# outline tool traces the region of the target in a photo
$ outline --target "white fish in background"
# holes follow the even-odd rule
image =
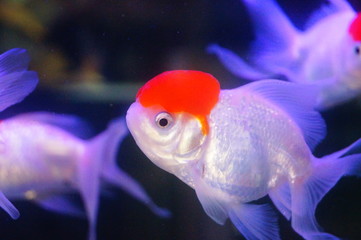
[[[343,150],[321,158],[314,157],[310,151],[322,140],[326,133],[324,122],[319,113],[313,109],[317,92],[313,87],[283,81],[271,80],[258,81],[232,90],[220,90],[219,83],[212,75],[201,72],[179,70],[162,73],[149,81],[139,90],[135,101],[129,108],[126,117],[127,125],[137,144],[153,163],[176,176],[194,189],[206,213],[216,222],[222,224],[229,218],[241,233],[248,239],[280,239],[276,215],[269,205],[257,205],[249,202],[262,198],[268,194],[279,211],[291,222],[294,230],[306,239],[337,239],[337,237],[322,231],[314,216],[317,204],[342,176],[360,173],[361,164],[360,141]]]
[[[345,102],[356,97],[361,94],[361,14],[356,13],[345,0],[330,0],[319,9],[310,19],[304,30],[296,29],[279,6],[276,4],[275,0],[242,0],[246,7],[253,23],[256,39],[248,56],[240,57],[231,51],[215,44],[208,47],[208,51],[215,54],[230,71],[237,76],[251,80],[257,80],[282,75],[291,81],[307,84],[313,84],[316,88],[320,88],[320,93],[317,102],[317,108],[323,110]]]
[[[81,213],[63,194],[79,191],[82,197],[89,222],[89,239],[95,239],[95,232],[99,193],[99,186],[101,182],[109,183],[121,188],[148,206],[152,211],[161,216],[165,217],[169,216],[169,212],[156,206],[137,182],[116,166],[117,147],[128,132],[124,120],[120,119],[112,122],[105,131],[90,140],[81,140],[62,128],[79,130],[80,121],[77,117],[41,112],[24,114],[4,120],[0,122],[0,189],[5,196],[12,200],[19,200],[24,199],[31,200],[49,210],[76,215],[81,215]],[[14,219],[19,215],[16,209],[12,209],[10,214]]]
[[[38,82],[38,77],[36,72],[27,70],[29,65],[30,57],[25,49],[16,48],[8,51],[0,55],[0,111],[2,111],[8,107],[21,101],[34,90]],[[0,193],[0,207],[2,208],[14,218],[18,217],[20,215],[16,209],[9,201],[1,191]]]
[[[79,191],[83,199],[89,223],[89,239],[96,239],[95,229],[98,204],[99,186],[100,181],[112,184],[123,189],[140,201],[147,205],[152,211],[161,216],[165,217],[169,216],[169,211],[156,206],[137,182],[116,166],[116,155],[119,144],[128,132],[124,120],[118,120],[111,123],[107,130],[90,140],[82,140],[64,129],[73,129],[77,131],[82,127],[80,119],[73,116],[54,114],[42,112],[43,113],[28,113],[0,121],[0,206],[14,219],[19,218],[19,212],[7,198],[14,200],[25,199],[34,201],[47,209],[74,215],[82,215],[81,211],[65,198],[62,194]],[[14,49],[0,55],[0,111],[20,101],[34,89],[38,81],[37,74],[32,71],[27,71],[29,57],[26,51],[22,49]]]

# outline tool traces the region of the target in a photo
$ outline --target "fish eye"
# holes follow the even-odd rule
[[[173,121],[173,119],[171,115],[169,113],[165,112],[163,112],[159,113],[155,118],[155,121],[158,127],[162,128],[166,128],[170,126]]]
[[[360,46],[356,46],[354,49],[356,55],[360,55],[361,51]]]

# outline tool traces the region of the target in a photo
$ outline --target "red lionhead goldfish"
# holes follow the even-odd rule
[[[257,81],[235,89],[221,90],[218,81],[211,75],[203,72],[179,70],[165,72],[153,78],[140,89],[134,102],[128,110],[126,117],[127,125],[137,144],[153,163],[176,176],[194,189],[206,213],[217,223],[222,224],[229,218],[242,234],[248,239],[280,239],[276,217],[271,207],[267,205],[257,205],[249,202],[262,198],[268,194],[276,207],[287,219],[291,219],[293,229],[307,239],[318,239],[322,237],[337,239],[330,234],[323,232],[314,215],[317,204],[343,175],[352,174],[361,167],[361,155],[356,153],[361,141],[341,151],[319,159],[312,155],[311,150],[324,138],[326,130],[324,122],[319,113],[314,110],[315,101],[317,93],[313,87],[283,81],[271,80]]]

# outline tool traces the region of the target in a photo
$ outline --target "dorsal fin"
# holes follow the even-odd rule
[[[146,83],[137,93],[137,99],[143,107],[158,105],[162,106],[167,112],[174,113],[185,112],[195,116],[200,120],[205,131],[207,132],[206,119],[210,112],[218,101],[220,90],[219,82],[212,75],[200,71],[182,70],[177,70],[173,71],[168,71],[158,75]]]
[[[316,102],[319,89],[312,85],[305,85],[294,83],[277,80],[262,80],[260,81],[251,83],[243,87],[245,90],[249,90],[260,96],[261,96],[279,106],[296,122],[302,131],[306,142],[311,150],[326,136],[326,125],[320,113],[315,110]]]
[[[307,30],[317,23],[323,19],[336,13],[340,11],[338,7],[332,4],[328,3],[323,3],[319,8],[319,9],[312,13],[311,14],[308,18],[308,19],[304,25],[303,29],[306,30]]]

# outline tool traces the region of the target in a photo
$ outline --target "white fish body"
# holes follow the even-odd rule
[[[69,185],[76,183],[77,161],[85,154],[85,142],[68,133],[50,125],[45,125],[39,122],[33,121],[19,117],[3,121],[0,124],[0,188],[6,196],[12,199],[22,199],[27,196],[27,192],[32,191],[36,194],[48,194],[48,192],[61,193],[69,189]]]
[[[360,54],[355,51],[360,47],[361,41],[353,39],[349,31],[350,25],[356,17],[356,13],[346,1],[340,0],[332,0],[318,11],[312,25],[303,31],[296,29],[280,8],[276,4],[274,0],[261,1],[257,0],[243,0],[254,23],[256,38],[251,54],[247,61],[228,50],[217,45],[210,46],[209,51],[216,54],[225,66],[237,76],[254,80],[265,78],[272,76],[283,75],[290,81],[311,84],[320,89],[317,106],[321,110],[340,104],[353,98],[360,94],[361,90],[360,77],[361,79],[361,61]]]
[[[89,239],[95,239],[96,218],[100,191],[100,183],[104,182],[112,184],[123,189],[137,199],[145,204],[155,213],[163,217],[169,216],[169,212],[156,206],[137,182],[116,166],[116,156],[118,145],[127,133],[125,122],[121,119],[112,122],[105,131],[92,139],[88,140],[81,139],[63,129],[84,129],[80,120],[76,117],[72,116],[40,112],[20,115],[0,122],[0,189],[5,196],[12,200],[29,200],[33,201],[46,209],[77,216],[82,215],[81,211],[62,195],[69,193],[80,192],[89,221]]]

